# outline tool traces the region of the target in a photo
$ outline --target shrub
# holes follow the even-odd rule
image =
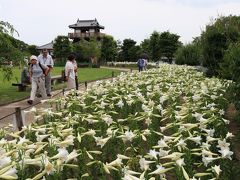
[[[176,55],[176,64],[183,65],[183,64],[192,65],[199,65],[201,64],[201,60],[200,49],[196,44],[188,44],[186,45],[181,47],[177,50]]]

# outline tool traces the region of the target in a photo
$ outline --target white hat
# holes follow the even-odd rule
[[[37,60],[37,57],[34,55],[33,54],[30,58],[30,62],[32,60]]]

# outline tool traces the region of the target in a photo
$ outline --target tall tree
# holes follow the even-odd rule
[[[71,43],[70,42],[67,36],[57,36],[55,40],[54,39],[53,50],[54,55],[58,61],[60,61],[64,62],[68,56],[72,51]]]
[[[0,21],[0,57],[1,61],[12,61],[16,64],[17,64],[21,61],[23,61],[23,57],[29,54],[28,50],[27,52],[27,47],[28,45],[22,41],[18,40],[13,37],[12,36],[14,32],[18,34],[18,33],[10,23],[2,21]]]
[[[176,59],[176,64],[183,65],[181,64],[194,65],[200,65],[202,60],[201,50],[198,45],[197,43],[192,43],[190,44],[189,44],[182,46],[177,50],[175,55]]]
[[[141,50],[143,53],[147,53],[149,56],[151,51],[150,46],[150,39],[145,39],[141,42],[140,46]]]
[[[0,21],[0,34],[6,34],[13,35],[15,31],[15,34],[16,32],[18,36],[19,34],[16,30],[13,25],[12,25],[8,22]]]
[[[240,16],[230,16],[226,17],[220,17],[216,19],[208,25],[206,26],[206,30],[201,34],[201,38],[203,49],[204,63],[202,64],[208,68],[208,75],[219,75],[219,68],[220,68],[219,64],[223,61],[224,55],[230,44],[238,42],[240,38]]]
[[[149,53],[150,57],[153,61],[157,61],[161,59],[161,53],[159,43],[160,33],[159,33],[156,31],[155,31],[151,34],[149,42]]]
[[[92,59],[90,58],[94,58],[98,60],[101,56],[101,46],[100,42],[99,42],[94,39],[89,40],[91,41],[82,40],[78,42],[73,44],[73,50],[76,55],[77,53],[78,62],[82,61],[86,61],[88,62]]]
[[[30,54],[35,55],[37,56],[39,53],[37,49],[37,46],[35,45],[29,45],[28,48],[28,52],[29,50]]]
[[[101,60],[105,61],[103,62],[111,61],[115,61],[117,56],[117,43],[112,36],[104,36],[102,41],[101,52]]]
[[[168,59],[169,63],[173,63],[172,62],[174,55],[178,48],[181,44],[181,42],[179,40],[180,36],[176,34],[171,33],[168,31],[161,33],[159,39],[159,45],[160,51],[162,56],[164,56]]]
[[[121,48],[122,52],[121,50],[122,56],[124,61],[136,61],[136,59],[132,59],[135,57],[131,57],[131,54],[134,53],[130,51],[133,51],[133,47],[134,47],[136,43],[137,42],[131,39],[124,39],[123,42],[123,44]]]

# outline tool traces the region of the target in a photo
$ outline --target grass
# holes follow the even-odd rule
[[[0,105],[6,104],[12,102],[23,99],[29,97],[30,93],[30,86],[27,90],[27,92],[18,92],[17,87],[12,86],[12,83],[16,83],[20,81],[21,71],[21,69],[17,68],[13,68],[13,76],[12,80],[8,81],[3,81],[3,74],[0,67]],[[78,79],[80,82],[96,80],[109,77],[112,77],[112,71],[114,71],[114,75],[116,76],[116,75],[120,74],[120,71],[101,68],[79,68],[78,73]],[[64,67],[54,67],[54,68],[52,72],[52,76],[57,75],[61,75],[61,73]],[[65,86],[63,85],[65,84],[57,84],[52,88],[56,89],[60,89]]]

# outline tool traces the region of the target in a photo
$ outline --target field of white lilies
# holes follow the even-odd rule
[[[140,73],[122,74],[113,80],[98,82],[92,87],[86,91],[78,92],[71,92],[63,98],[50,100],[53,109],[32,109],[38,122],[25,127],[19,132],[11,133],[4,129],[0,130],[0,179],[100,179],[115,180],[122,179],[126,180],[163,179],[178,180],[220,179],[227,167],[226,162],[231,161],[233,153],[230,142],[233,135],[228,132],[226,125],[230,122],[224,118],[225,110],[228,103],[224,96],[226,89],[231,82],[220,80],[216,78],[207,78],[193,68],[184,66],[162,65],[158,69],[154,69]]]

